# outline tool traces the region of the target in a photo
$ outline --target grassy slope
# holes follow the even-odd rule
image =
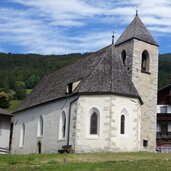
[[[22,103],[22,100],[12,100],[11,99],[9,108],[6,109],[10,112],[14,112],[18,106]],[[32,89],[26,89],[27,96],[28,95],[31,93]]]
[[[87,170],[96,171],[110,171],[114,170],[115,171],[151,171],[155,170],[160,171],[164,171],[171,170],[171,155],[166,154],[140,152],[138,153],[104,153],[82,154],[61,154],[63,155],[57,154],[27,155],[10,155],[12,156],[4,155],[0,156],[0,170],[7,171],[13,170],[14,171],[20,171],[22,170],[27,171],[31,171],[35,170],[37,171],[41,170],[42,171],[50,171],[54,170],[61,171],[68,171],[72,170],[77,171],[89,171]]]
[[[10,105],[8,109],[7,110],[11,112],[15,111],[17,107],[21,104],[22,100],[11,100],[10,103]]]

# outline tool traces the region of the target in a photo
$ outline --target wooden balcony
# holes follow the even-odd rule
[[[157,116],[157,121],[171,121],[171,113],[158,113]]]
[[[160,132],[157,132],[156,137],[158,139],[171,139],[171,132],[162,132],[164,133]]]

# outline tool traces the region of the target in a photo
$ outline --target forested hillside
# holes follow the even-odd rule
[[[88,54],[84,54],[76,53],[78,54],[58,55],[48,55],[26,54],[28,55],[20,54],[8,54],[0,53],[0,107],[3,108],[9,108],[10,111],[14,111],[15,109],[21,102],[31,91],[44,75],[48,74],[65,66],[74,62]]]
[[[4,88],[13,89],[16,81],[21,81],[25,83],[25,87],[31,89],[32,89],[43,76],[47,74],[63,67],[77,60],[81,57],[87,55],[85,54],[78,54],[80,53],[75,54],[61,55],[46,55],[26,54],[28,55],[8,54],[0,53],[0,88]]]
[[[22,81],[25,83],[25,87],[28,89],[32,89],[38,82],[43,76],[54,71],[63,67],[77,60],[82,57],[86,56],[88,54],[84,54],[76,53],[78,54],[58,55],[45,55],[29,54],[25,55],[19,54],[8,54],[0,53],[0,88],[4,88],[13,89],[16,81]],[[159,88],[171,83],[171,54],[164,54],[159,56]]]
[[[0,101],[0,104],[4,105],[0,107],[7,108],[8,108],[9,105],[11,100],[21,100],[25,98],[27,94],[31,91],[44,75],[45,75],[61,68],[65,66],[74,62],[84,56],[88,55],[88,53],[82,54],[78,53],[74,54],[62,55],[48,55],[26,54],[10,54],[0,53],[0,99],[2,102]],[[171,54],[164,54],[159,56],[159,88],[171,83]],[[4,97],[7,101],[8,99],[8,104],[3,104],[4,102]]]
[[[167,54],[163,54],[159,56],[159,68],[158,83],[158,87],[160,88],[169,84],[171,84],[171,53]]]

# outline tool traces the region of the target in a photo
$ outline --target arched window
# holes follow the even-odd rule
[[[121,58],[124,65],[126,64],[126,51],[124,49],[121,53]]]
[[[94,111],[91,115],[90,120],[90,134],[98,134],[98,116]]]
[[[88,117],[89,118],[89,122],[87,131],[88,135],[96,135],[100,136],[100,111],[96,108],[94,107],[90,109]]]
[[[38,125],[37,134],[38,137],[43,136],[43,118],[44,117],[40,116],[38,121]]]
[[[145,50],[142,52],[142,56],[141,67],[141,71],[148,72],[149,72],[149,67],[150,63],[149,54],[147,50]]]
[[[125,134],[125,116],[123,115],[121,115],[120,129],[120,133],[123,134]]]
[[[66,132],[66,115],[64,111],[61,113],[59,127],[59,137],[60,139],[65,138]]]
[[[20,147],[24,146],[25,132],[25,124],[23,123],[21,127],[20,133],[20,137],[19,146]]]

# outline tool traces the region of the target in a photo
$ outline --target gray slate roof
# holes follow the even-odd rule
[[[1,108],[0,109],[0,115],[7,115],[11,117],[12,116],[13,116],[11,113]]]
[[[132,39],[134,38],[151,44],[154,45],[158,46],[157,42],[154,39],[148,30],[144,25],[138,16],[137,14],[131,23],[130,23],[126,29],[119,38],[116,42],[115,44],[116,46],[122,43]]]
[[[44,77],[35,88],[32,92],[23,102],[19,107],[17,111],[23,110],[31,107],[57,99],[76,94],[115,94],[119,95],[124,96],[136,97],[140,99],[140,97],[137,91],[128,75],[113,44],[109,46],[100,50],[78,61],[71,65],[70,65]],[[67,84],[74,82],[80,80],[81,81],[72,94],[66,96],[66,90]]]

